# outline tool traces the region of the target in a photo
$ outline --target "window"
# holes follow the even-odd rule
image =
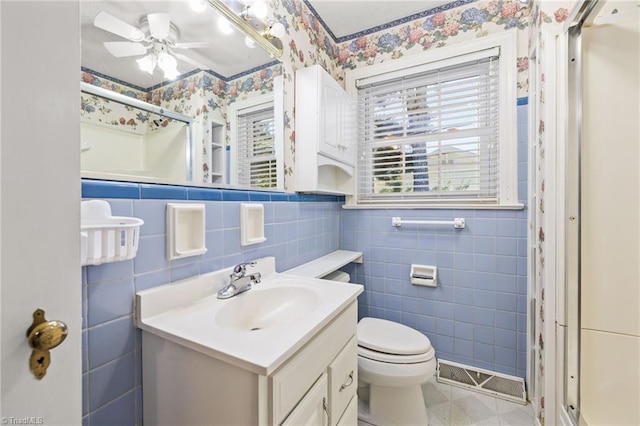
[[[473,51],[457,52],[448,57],[442,52],[438,60],[408,65],[382,72],[364,69],[351,78],[356,88],[358,107],[358,150],[356,204],[363,205],[485,204],[490,205],[515,203],[517,199],[515,135],[515,84],[513,78],[515,59],[504,53],[514,50],[494,41],[472,44]]]
[[[239,185],[257,188],[276,188],[278,184],[277,161],[275,149],[274,106],[273,101],[237,111],[237,173]]]

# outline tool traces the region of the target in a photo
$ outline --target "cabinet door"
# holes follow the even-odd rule
[[[329,378],[329,394],[331,405],[331,413],[333,424],[338,421],[345,409],[356,393],[357,383],[358,379],[357,375],[358,371],[357,364],[357,339],[354,335],[329,366],[328,370]]]
[[[282,424],[282,426],[316,426],[320,425],[325,426],[329,425],[328,412],[328,402],[327,375],[323,374],[317,381]]]
[[[336,426],[357,426],[358,422],[358,398],[354,395],[351,400],[346,409],[344,413],[338,422]]]
[[[343,93],[341,105],[341,128],[341,133],[340,140],[338,147],[341,153],[341,161],[350,165],[355,165],[357,145],[357,102],[349,97],[346,93]]]
[[[331,77],[322,72],[320,80],[319,137],[318,142],[318,152],[340,161],[341,153],[341,116],[342,110],[341,102],[342,90]]]

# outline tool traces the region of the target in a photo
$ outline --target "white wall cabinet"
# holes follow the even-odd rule
[[[338,314],[279,368],[269,375],[263,376],[206,355],[148,332],[142,332],[143,345],[144,423],[156,425],[227,425],[231,424],[274,425],[355,425],[357,421],[356,397],[357,379],[357,305],[354,300]]]
[[[320,65],[316,65],[296,71],[296,191],[335,194],[353,194],[356,153],[356,104],[332,77]]]

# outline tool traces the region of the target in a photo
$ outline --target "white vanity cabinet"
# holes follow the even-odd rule
[[[357,302],[353,301],[272,373],[261,375],[202,353],[144,330],[142,334],[144,419],[145,424],[160,425],[339,425],[357,425],[357,412],[352,407],[356,403],[357,373],[356,335],[357,319]]]
[[[353,194],[354,178],[356,154],[356,108],[355,103],[335,80],[319,65],[316,65],[296,71],[296,191],[338,194]]]

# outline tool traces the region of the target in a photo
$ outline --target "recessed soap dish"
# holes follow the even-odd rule
[[[264,208],[263,204],[249,204],[241,203],[241,245],[243,246],[265,242],[266,238],[264,234]]]
[[[205,245],[205,204],[187,204],[167,203],[167,258],[171,260],[204,254],[208,251]]]

